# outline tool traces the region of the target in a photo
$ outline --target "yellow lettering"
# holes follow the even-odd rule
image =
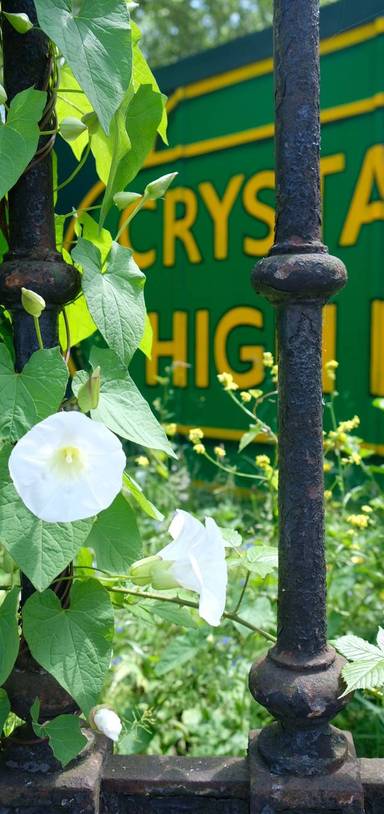
[[[217,326],[214,342],[215,363],[218,372],[227,372],[232,373],[238,385],[245,389],[259,384],[263,380],[264,374],[262,360],[264,347],[257,345],[248,345],[240,347],[239,352],[240,361],[250,363],[250,368],[245,372],[239,372],[232,369],[229,362],[227,352],[227,343],[230,332],[239,326],[248,325],[259,329],[263,327],[263,315],[260,310],[250,307],[237,307],[230,310],[222,317]]]
[[[173,382],[175,386],[183,388],[187,386],[187,313],[176,310],[173,314],[173,338],[169,340],[159,340],[159,313],[153,312],[148,314],[152,327],[153,334],[152,355],[151,359],[146,358],[146,382],[149,386],[157,384],[157,378],[159,374],[159,359],[166,357],[172,360],[173,368]]]
[[[191,230],[196,220],[198,211],[197,199],[195,194],[192,189],[180,187],[168,190],[164,200],[164,243],[163,247],[164,255],[164,265],[168,267],[175,265],[176,250],[176,240],[180,240],[183,244],[189,260],[193,263],[199,263],[202,258],[199,248]],[[177,205],[181,203],[184,207],[184,212],[182,217],[177,217]]]
[[[205,388],[209,386],[209,352],[210,348],[209,335],[209,311],[204,309],[196,311],[195,322],[195,381],[196,387]]]
[[[357,242],[362,226],[378,220],[384,220],[384,145],[377,144],[367,150],[353,196],[340,239],[340,246],[352,246]],[[371,200],[372,191],[376,185],[382,200]]]
[[[375,396],[384,396],[384,357],[383,353],[384,341],[384,301],[376,299],[372,301],[371,308],[371,349],[370,372],[370,386],[371,394]]]
[[[146,269],[153,265],[156,261],[156,249],[150,249],[146,251],[140,251],[133,247],[128,226],[126,226],[121,235],[119,240],[120,244],[126,247],[133,248],[134,254],[134,258],[139,266],[142,270]],[[120,228],[128,217],[137,204],[132,204],[124,210],[120,218],[119,227]],[[143,209],[155,210],[157,205],[157,201],[149,199],[144,204]]]
[[[223,198],[220,198],[211,182],[203,182],[199,184],[198,189],[210,215],[214,223],[214,257],[219,260],[228,258],[228,224],[229,216],[237,197],[245,176],[242,174],[232,176],[227,186]]]
[[[337,306],[334,304],[328,304],[323,307],[323,336],[322,359],[322,370],[323,392],[328,394],[333,392],[335,383],[329,376],[326,369],[327,362],[336,359],[336,326]]]
[[[268,229],[268,234],[263,238],[252,238],[248,236],[244,238],[243,247],[246,254],[253,256],[263,256],[268,253],[273,243],[275,214],[274,213],[274,208],[258,199],[258,193],[263,189],[274,189],[275,185],[275,173],[269,169],[258,173],[251,177],[244,188],[243,195],[243,204],[248,214],[264,223]]]

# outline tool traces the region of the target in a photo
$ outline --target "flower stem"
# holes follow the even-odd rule
[[[71,346],[70,329],[69,322],[67,314],[65,307],[63,307],[62,310],[66,333],[66,338],[67,344],[65,356],[65,361],[68,365],[69,357],[70,359]]]
[[[131,222],[133,219],[143,207],[146,200],[145,194],[143,196],[137,205],[120,227],[116,235],[115,239],[116,243],[125,229]]]
[[[88,158],[90,152],[91,146],[89,142],[85,151],[80,161],[77,165],[73,171],[67,178],[67,179],[57,186],[54,192],[57,192],[65,187],[70,184],[80,171],[86,162]]]
[[[40,350],[44,349],[40,326],[39,322],[39,318],[34,316],[33,318],[36,335],[39,347]]]
[[[265,481],[267,480],[264,476],[241,472],[231,467],[228,467],[218,461],[212,457],[205,451],[204,457],[220,469],[236,477],[241,477],[260,480]]]
[[[138,598],[149,599],[168,602],[182,606],[190,607],[195,609],[199,609],[199,603],[194,601],[183,599],[179,597],[168,597],[164,596],[160,593],[135,591],[133,590],[122,588],[115,588],[111,587],[106,589],[114,593],[120,593],[138,597]],[[262,629],[251,624],[249,621],[242,618],[235,612],[225,612],[223,614],[223,618],[225,618],[243,625],[252,631],[264,637],[267,641],[275,643],[276,639],[273,635]]]

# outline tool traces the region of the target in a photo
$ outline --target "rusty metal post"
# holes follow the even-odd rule
[[[264,660],[254,665],[249,676],[252,695],[279,721],[263,730],[251,745],[250,754],[273,774],[313,778],[333,773],[333,777],[344,778],[336,792],[328,778],[332,805],[323,790],[316,796],[312,780],[313,799],[309,800],[309,787],[305,784],[310,810],[362,811],[359,784],[350,785],[349,801],[333,810],[333,803],[339,802],[346,788],[344,767],[349,766],[351,777],[355,772],[350,740],[328,723],[350,699],[340,699],[342,688],[340,677],[343,661],[326,642],[326,580],[324,540],[321,350],[322,330],[322,306],[346,283],[346,270],[341,261],[329,255],[321,240],[319,60],[319,0],[275,0],[274,31],[276,138],[276,226],[275,243],[269,256],[258,263],[253,272],[253,287],[276,306],[279,373],[279,504],[280,520],[278,614],[278,640]],[[281,806],[266,811],[291,810],[293,803],[281,793]],[[252,811],[262,811],[258,787]]]
[[[21,286],[30,288],[43,296],[47,304],[40,321],[42,336],[45,347],[58,345],[58,317],[61,307],[76,296],[80,288],[79,274],[73,266],[67,265],[56,250],[53,199],[52,149],[55,136],[42,136],[34,159],[9,195],[9,251],[0,270],[0,302],[8,308],[12,316],[17,370],[21,370],[38,346],[32,319],[21,306]],[[52,805],[67,805],[70,791],[72,811],[98,811],[101,768],[107,749],[105,739],[89,734],[88,745],[78,766],[73,768],[68,787],[68,775],[54,775],[52,781],[47,781],[47,773],[58,770],[59,766],[47,744],[36,737],[30,725],[30,707],[37,696],[40,700],[42,721],[64,713],[76,712],[77,705],[56,680],[35,662],[22,638],[18,659],[6,686],[13,710],[27,722],[10,737],[1,753],[0,768],[0,783],[4,792],[0,807],[8,794],[11,808],[21,812],[35,812],[45,805],[49,794]],[[40,126],[42,130],[55,129],[54,53],[46,36],[36,28],[25,35],[20,35],[3,19],[4,84],[10,101],[19,91],[31,86],[47,91],[47,103]],[[2,11],[27,13],[32,22],[37,23],[33,0],[3,0]],[[54,589],[65,607],[70,580],[55,583]],[[22,574],[22,604],[33,590],[32,583]],[[72,574],[69,566],[65,575]]]

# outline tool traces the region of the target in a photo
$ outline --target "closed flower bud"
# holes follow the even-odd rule
[[[160,559],[153,565],[151,582],[152,586],[155,590],[169,590],[173,588],[179,587],[179,583],[173,574],[173,561],[168,561]]]
[[[59,132],[62,137],[65,141],[71,142],[75,140],[83,133],[87,130],[86,125],[79,119],[75,117],[70,116],[62,120],[59,126]]]
[[[160,177],[154,181],[148,184],[145,189],[145,196],[150,199],[155,200],[163,197],[171,184],[178,173],[174,172],[175,173],[170,173]]]
[[[4,105],[7,100],[7,95],[3,85],[0,84],[0,104],[3,105]]]
[[[2,12],[8,21],[11,25],[18,33],[23,34],[27,33],[34,26],[26,13],[16,13]]]
[[[152,573],[154,564],[161,562],[159,556],[151,556],[146,558],[139,560],[132,564],[129,570],[129,577],[134,584],[141,586],[151,585],[152,580]]]
[[[29,289],[22,287],[21,292],[21,297],[22,305],[25,311],[30,315],[34,317],[39,318],[44,310],[46,306],[45,300],[40,295],[33,291]]]
[[[80,388],[77,395],[77,401],[81,411],[84,413],[88,413],[92,410],[97,408],[99,402],[100,386],[100,367],[98,366],[87,380]]]
[[[81,120],[88,130],[90,135],[95,134],[99,126],[99,122],[97,114],[93,110],[92,112],[87,113],[82,116]]]
[[[114,711],[106,707],[98,706],[93,709],[90,714],[90,722],[92,727],[112,740],[112,741],[117,742],[119,738],[122,729],[122,725],[119,717]]]
[[[126,191],[122,191],[117,193],[113,196],[113,200],[116,206],[119,210],[123,210],[132,204],[133,202],[142,197],[140,194],[134,192]]]

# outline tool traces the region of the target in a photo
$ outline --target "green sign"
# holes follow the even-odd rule
[[[137,262],[147,275],[146,299],[154,334],[152,360],[136,353],[132,374],[151,403],[159,394],[158,378],[171,363],[176,391],[175,418],[182,432],[198,424],[211,438],[238,439],[247,425],[216,379],[219,372],[230,371],[241,388],[258,387],[264,380],[262,357],[264,350],[274,350],[274,314],[271,306],[251,290],[250,269],[272,247],[274,222],[273,93],[271,31],[256,34],[158,72],[159,85],[169,96],[169,147],[156,147],[134,187],[138,191],[157,176],[177,170],[179,174],[163,201],[149,202],[145,211],[132,223],[130,233],[123,233],[122,242],[135,248]],[[323,9],[321,53],[322,91],[322,176],[325,244],[346,263],[350,277],[347,288],[324,309],[324,361],[338,359],[336,386],[341,395],[338,409],[343,419],[359,413],[363,438],[384,453],[384,416],[371,405],[374,396],[384,396],[384,137],[384,92],[383,81],[384,45],[384,17],[379,15],[380,2],[370,0],[359,13],[359,3],[349,0]],[[98,197],[100,187],[87,195],[88,206]],[[324,375],[324,391],[328,393],[334,384]]]

